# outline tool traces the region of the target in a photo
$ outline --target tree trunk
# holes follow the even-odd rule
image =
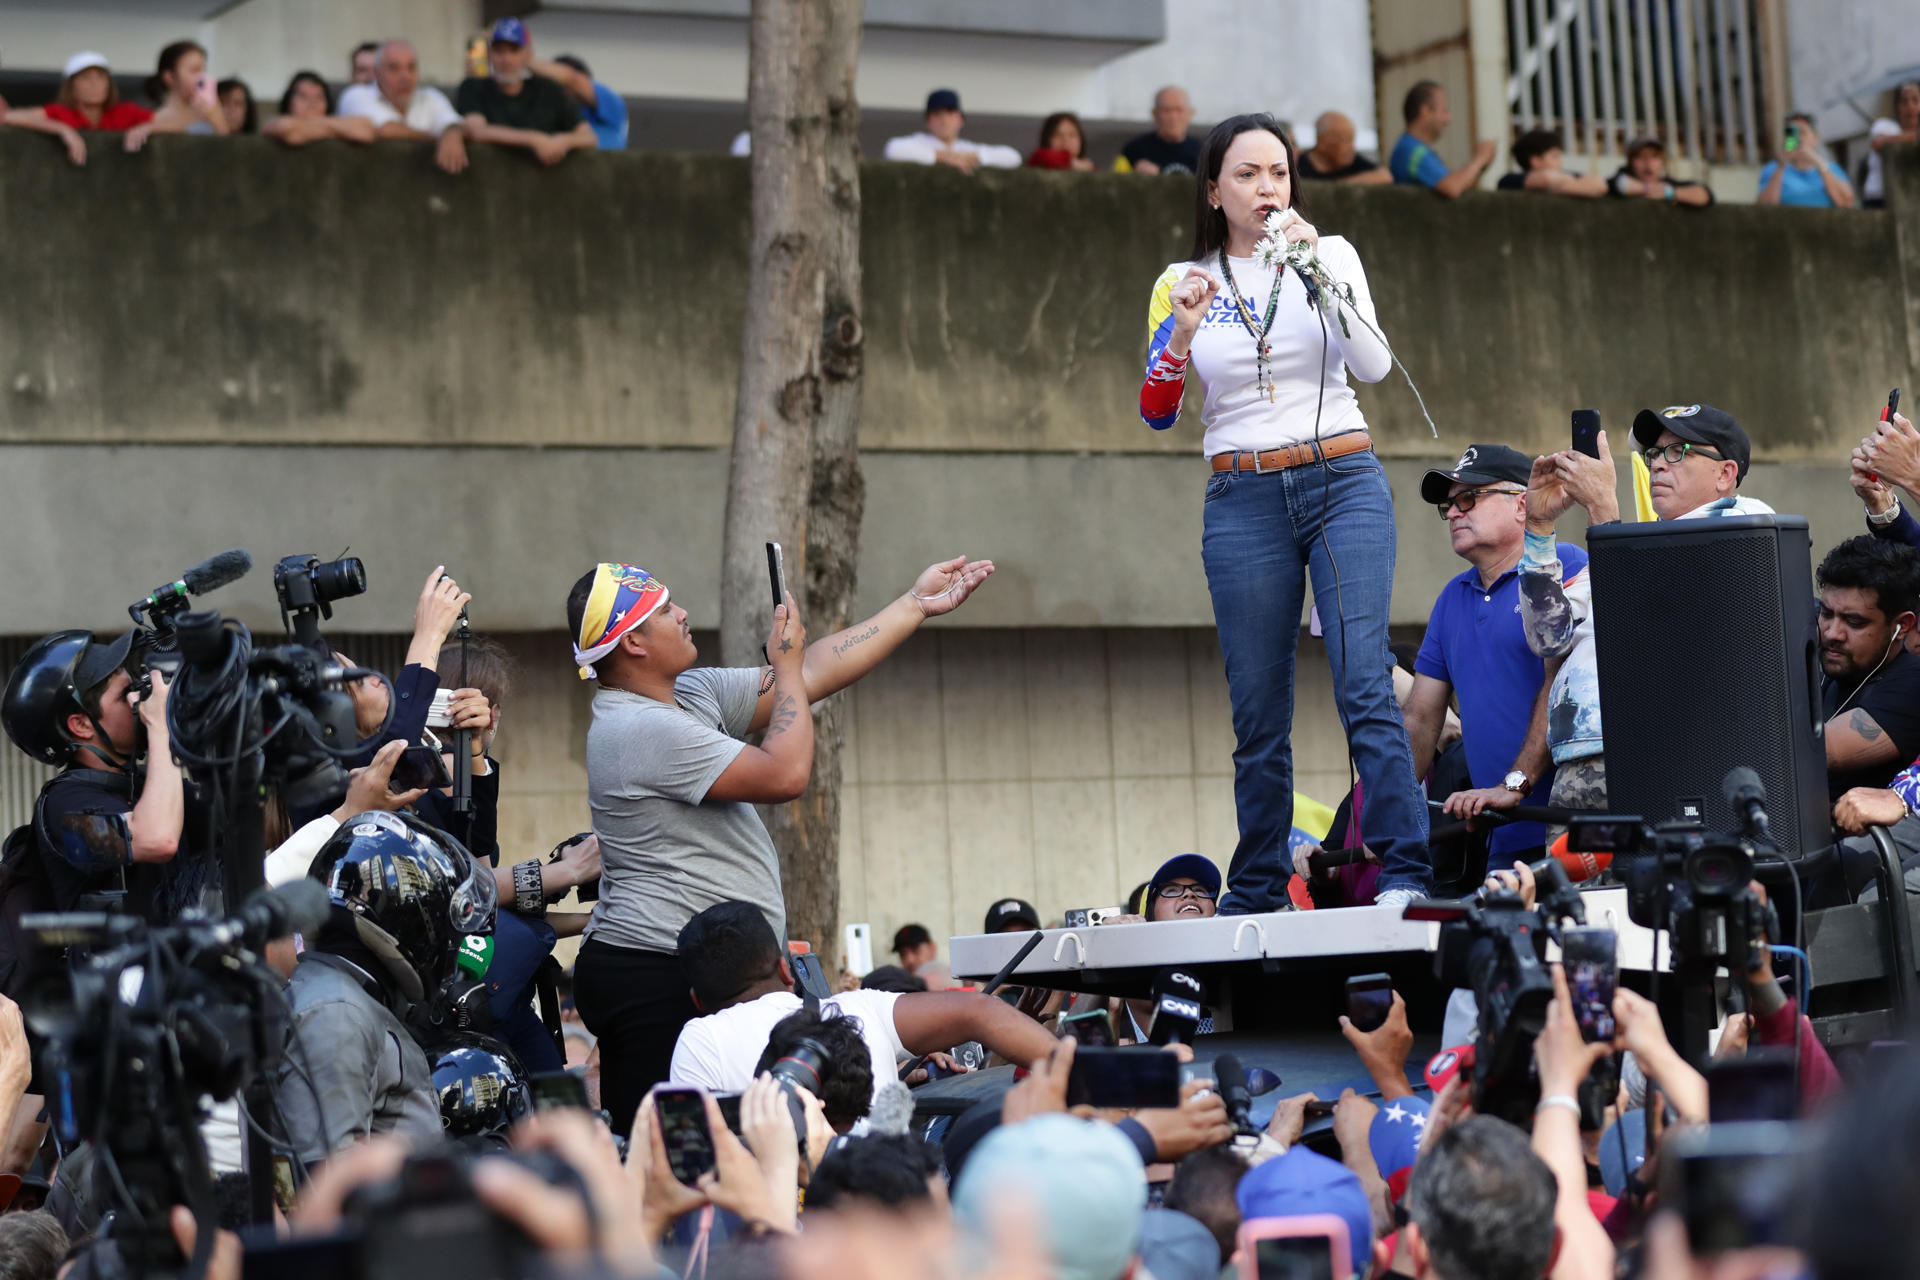
[[[854,595],[865,487],[856,455],[863,345],[860,317],[858,105],[853,92],[864,0],[754,0],[750,25],[751,261],[723,548],[722,659],[728,665],[757,665],[772,615],[762,543],[773,538],[783,543],[789,584],[811,639],[848,625]],[[809,940],[835,974],[841,959],[837,923],[841,754],[846,708],[837,698],[815,707],[815,759],[810,788],[800,800],[765,812],[780,858],[790,938]]]

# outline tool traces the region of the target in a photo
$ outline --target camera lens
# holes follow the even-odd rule
[[[1751,876],[1750,864],[1746,858],[1736,851],[1705,849],[1697,852],[1688,860],[1687,875],[1694,888],[1702,894],[1727,895],[1745,886]]]
[[[316,600],[328,602],[360,594],[366,590],[367,584],[363,563],[358,557],[344,557],[335,561],[316,563],[310,571]]]

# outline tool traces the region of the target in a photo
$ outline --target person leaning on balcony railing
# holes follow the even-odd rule
[[[410,42],[391,39],[378,47],[372,83],[350,85],[340,94],[338,110],[341,117],[363,117],[372,122],[379,138],[435,142],[435,163],[446,173],[460,173],[467,167],[466,131],[459,113],[441,90],[420,84],[418,56]]]
[[[4,120],[7,125],[50,134],[60,139],[74,165],[85,165],[88,150],[81,134],[88,131],[124,131],[151,121],[153,113],[141,105],[120,101],[105,57],[97,52],[83,51],[68,58],[55,102],[46,106],[5,110]]]
[[[367,118],[334,115],[332,91],[318,73],[308,70],[295,73],[280,100],[278,113],[264,128],[263,133],[290,147],[297,147],[332,138],[364,144],[371,144],[377,136],[373,122]]]
[[[1716,198],[1704,182],[1674,179],[1668,175],[1665,145],[1656,137],[1646,136],[1634,140],[1628,144],[1625,162],[1610,179],[1610,193],[1618,197],[1637,197],[1696,208],[1711,206]]]

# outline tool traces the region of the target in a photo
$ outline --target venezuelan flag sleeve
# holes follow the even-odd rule
[[[1171,290],[1184,274],[1181,263],[1168,267],[1154,284],[1150,298],[1148,321],[1149,345],[1146,360],[1146,373],[1140,396],[1140,413],[1147,424],[1156,430],[1165,430],[1176,423],[1183,393],[1187,359],[1173,356],[1166,351],[1174,326]]]

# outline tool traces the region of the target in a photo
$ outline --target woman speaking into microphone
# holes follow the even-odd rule
[[[1175,425],[1189,369],[1205,384],[1203,450],[1208,460],[1202,556],[1226,667],[1236,739],[1235,792],[1239,834],[1220,911],[1241,914],[1281,909],[1286,904],[1293,792],[1290,732],[1294,706],[1294,667],[1306,579],[1310,576],[1327,646],[1338,708],[1361,785],[1356,807],[1366,844],[1384,865],[1375,901],[1400,906],[1430,888],[1425,799],[1414,776],[1408,739],[1391,684],[1387,631],[1396,547],[1391,492],[1347,374],[1375,383],[1391,370],[1357,252],[1339,236],[1321,237],[1299,208],[1295,144],[1270,117],[1240,114],[1217,125],[1205,145],[1196,178],[1196,230],[1191,260],[1169,265],[1152,288],[1142,417],[1158,431]],[[1311,245],[1345,297],[1334,299],[1286,266],[1260,266],[1253,256],[1273,214],[1287,241]]]

